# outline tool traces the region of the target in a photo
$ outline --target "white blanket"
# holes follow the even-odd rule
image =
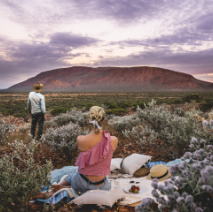
[[[148,198],[153,198],[152,194],[151,193],[153,189],[153,188],[151,185],[152,181],[151,180],[147,180],[146,177],[142,177],[140,178],[122,179],[121,178],[113,180],[111,180],[111,190],[114,190],[114,192],[122,192],[123,196],[125,199],[118,204],[121,205],[126,205],[138,202],[145,198],[150,197]],[[129,185],[139,185],[141,190],[143,191],[142,193],[138,194],[130,193],[126,193],[123,188]],[[131,181],[140,182],[139,184],[131,183],[129,182]],[[163,182],[159,182],[159,184],[163,184]]]
[[[141,201],[145,198],[153,198],[152,194],[151,193],[153,189],[153,188],[151,185],[152,181],[151,180],[147,180],[146,177],[137,178],[133,178],[133,177],[129,175],[130,176],[124,175],[125,176],[119,175],[116,176],[120,178],[115,179],[115,174],[112,178],[110,174],[109,179],[110,183],[111,181],[111,190],[113,190],[115,192],[122,193],[125,198],[125,199],[117,204],[122,205],[126,205],[135,203]],[[124,187],[125,187],[129,185],[139,185],[141,190],[144,192],[137,194],[132,193],[128,193],[124,191]],[[76,195],[73,189],[62,189],[57,192],[53,194],[55,195],[63,191],[63,190],[67,190],[68,193],[70,197],[78,196]],[[164,184],[165,181],[159,181],[159,184]],[[138,184],[134,183],[130,183],[130,181],[139,182]]]

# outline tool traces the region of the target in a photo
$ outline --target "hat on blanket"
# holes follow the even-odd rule
[[[142,177],[148,175],[150,173],[150,169],[148,168],[142,168],[138,169],[136,172],[135,170],[134,177]]]
[[[152,180],[155,178],[159,179],[158,180],[158,181],[162,181],[168,179],[171,175],[171,173],[169,171],[169,167],[166,167],[166,166],[162,164],[159,164],[154,166],[150,169],[150,173],[147,177],[147,179]]]
[[[33,90],[36,92],[41,92],[43,88],[43,84],[37,83],[33,86]]]

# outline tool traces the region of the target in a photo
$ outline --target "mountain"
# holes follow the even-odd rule
[[[211,90],[213,90],[213,83],[212,83],[208,85],[207,88]]]
[[[91,92],[95,91],[96,92],[102,91],[103,92],[117,91],[118,92],[132,92],[154,90],[205,90],[211,83],[203,81],[196,79],[191,75],[183,73],[173,71],[161,68],[144,66],[136,67],[100,67],[96,68],[79,66],[73,66],[73,67],[57,69],[40,73],[36,76],[25,81],[12,86],[8,90],[19,91],[28,91],[32,90],[33,85],[38,82],[44,84],[44,91],[56,91]]]

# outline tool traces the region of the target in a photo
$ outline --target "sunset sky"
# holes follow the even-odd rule
[[[108,66],[141,66],[145,65],[166,68],[172,70],[191,74],[195,77],[202,80],[213,82],[213,0],[100,0],[36,0],[32,1],[28,0],[0,0],[0,90],[8,87],[32,77],[41,72],[58,68],[74,66],[89,66],[93,67]]]

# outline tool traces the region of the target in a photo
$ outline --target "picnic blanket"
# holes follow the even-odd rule
[[[172,161],[170,161],[164,166],[169,167],[170,167],[176,164],[181,165],[181,163],[184,161],[180,159],[176,159]],[[188,159],[185,160],[188,164],[190,160]]]
[[[138,202],[142,200],[145,198],[150,197],[148,198],[153,198],[152,194],[151,193],[153,189],[153,188],[151,185],[152,181],[151,180],[147,180],[146,177],[142,177],[140,178],[133,178],[125,179],[121,178],[115,179],[111,179],[111,190],[114,190],[112,191],[122,193],[125,198],[124,200],[119,202],[118,205],[126,205]],[[130,193],[126,193],[124,190],[124,187],[130,185],[139,185],[141,189],[143,192],[139,194]],[[164,184],[165,181],[160,181],[157,183],[161,184]],[[129,183],[132,181],[136,182],[134,183]],[[140,182],[136,184],[134,184],[137,182]]]
[[[111,181],[111,191],[118,193],[122,193],[124,198],[125,199],[121,201],[117,204],[120,205],[127,205],[135,203],[143,200],[143,198],[153,198],[152,194],[151,193],[153,189],[151,185],[152,181],[151,180],[147,180],[146,177],[136,178],[129,176],[129,178],[125,178],[120,175],[117,179],[113,178],[110,174],[109,179],[110,183]],[[53,194],[53,196],[46,200],[42,199],[37,199],[37,201],[44,202],[48,204],[56,204],[65,198],[66,198],[66,202],[70,202],[73,198],[77,198],[78,196],[74,191],[72,188],[64,188],[60,190]],[[141,189],[143,192],[139,194],[129,193],[124,192],[124,187],[129,185],[138,185],[139,185]],[[164,184],[165,181],[159,181],[159,184]],[[129,183],[133,181],[135,182],[133,183]],[[138,183],[136,184],[136,182],[140,182]]]
[[[53,194],[49,199],[37,199],[37,201],[42,202],[49,204],[56,204],[65,198],[66,198],[67,202],[70,202],[73,198],[78,197],[78,196],[72,188],[63,188]],[[45,192],[44,189],[43,192]]]

